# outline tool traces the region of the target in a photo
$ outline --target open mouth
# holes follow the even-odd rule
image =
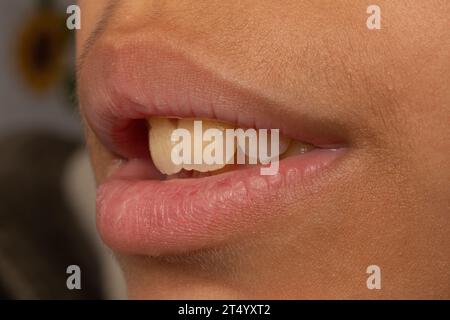
[[[237,86],[197,64],[184,54],[163,45],[150,42],[136,46],[133,41],[118,45],[105,40],[92,48],[79,75],[79,90],[81,106],[86,121],[102,144],[120,163],[105,181],[101,181],[97,196],[97,225],[103,240],[116,251],[133,254],[152,255],[178,254],[213,246],[218,246],[239,238],[280,212],[269,208],[281,208],[301,194],[305,194],[318,187],[321,174],[332,172],[330,165],[345,152],[345,140],[333,123],[302,112],[282,112],[270,101]],[[202,163],[176,164],[170,159],[171,147],[170,134],[176,127],[193,131],[193,122],[201,119],[206,128],[222,129],[231,128],[280,129],[279,166],[273,175],[260,175],[261,161],[257,158],[252,165],[248,154],[244,165],[236,164],[237,152],[220,163],[208,164]],[[89,77],[83,70],[90,70]],[[204,144],[196,148],[205,149]]]

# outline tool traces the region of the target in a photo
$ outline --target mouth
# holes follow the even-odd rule
[[[323,175],[332,176],[339,158],[346,152],[345,136],[333,120],[315,116],[312,108],[284,106],[282,102],[274,101],[218,71],[209,69],[184,52],[165,44],[148,41],[144,43],[129,39],[118,44],[107,40],[98,41],[86,58],[78,76],[80,108],[88,125],[116,164],[107,178],[100,182],[97,193],[97,227],[105,243],[117,252],[142,255],[162,255],[181,254],[206,248],[220,246],[239,239],[269,223],[272,217],[284,213],[274,208],[282,208],[299,197],[320,190]],[[279,167],[275,175],[260,175],[261,163],[241,165],[236,164],[175,166],[167,156],[169,149],[165,140],[168,125],[188,128],[195,120],[201,120],[216,128],[278,129],[284,146],[280,153]]]

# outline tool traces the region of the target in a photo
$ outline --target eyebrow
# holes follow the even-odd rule
[[[110,19],[113,15],[118,4],[119,4],[120,0],[110,0],[106,6],[102,15],[99,20],[96,24],[94,30],[91,32],[83,46],[80,56],[76,65],[76,74],[80,73],[86,59],[93,46],[100,36],[104,31]]]

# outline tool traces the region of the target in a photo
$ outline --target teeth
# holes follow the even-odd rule
[[[278,155],[280,156],[282,154],[286,152],[286,151],[289,147],[291,143],[291,139],[282,135],[280,135],[279,138],[279,151]],[[269,141],[271,141],[270,139]]]
[[[278,152],[275,148],[275,152],[276,153],[272,154],[271,147],[272,135],[270,130],[267,130],[267,135],[266,139],[267,143],[266,156],[267,154],[267,160],[271,160],[281,156],[290,147],[291,139],[282,135],[278,134],[279,138],[279,147]],[[261,161],[259,151],[259,145],[256,151],[256,158],[253,153],[253,156],[250,151],[249,146],[248,140],[246,140],[245,149],[245,164],[261,164]],[[257,130],[256,133],[257,141],[259,141],[260,135]]]
[[[301,142],[296,140],[292,140],[289,146],[283,154],[282,152],[282,156],[281,158],[283,159],[287,157],[305,153],[315,148],[312,145],[304,143]]]
[[[282,135],[279,134],[279,147],[277,147],[280,149],[273,154],[271,154],[271,142],[272,140],[270,130],[267,135],[267,143],[268,141],[267,148],[267,152],[269,156],[270,154],[269,158],[272,159],[278,156],[279,157],[286,152],[289,147],[291,143],[291,139]]]
[[[158,170],[167,175],[172,175],[178,173],[183,169],[187,171],[199,172],[203,173],[213,171],[221,172],[229,167],[224,168],[227,164],[231,164],[237,160],[236,151],[237,139],[234,139],[233,145],[226,145],[226,129],[236,129],[232,126],[221,122],[209,120],[198,121],[191,119],[152,118],[148,120],[150,126],[149,133],[149,146],[150,152],[153,162]],[[279,152],[271,155],[271,134],[269,129],[267,132],[267,150],[268,160],[278,156],[282,159],[288,156],[304,153],[312,149],[312,146],[279,135]],[[190,164],[175,164],[172,160],[172,151],[176,145],[180,145],[180,141],[172,141],[171,137],[173,132],[178,128],[186,129],[190,133],[191,139],[190,143],[191,147],[191,151]],[[262,163],[258,153],[256,159],[250,159],[248,146],[245,151],[245,164]],[[222,136],[216,140],[216,135],[211,136],[209,141],[206,141],[205,132],[209,129],[218,129]],[[215,158],[217,152],[220,148],[222,143],[222,158],[219,153]],[[210,155],[209,160],[201,156]],[[248,139],[246,139],[246,146],[248,145]],[[196,159],[195,155],[201,155]]]
[[[171,151],[175,144],[175,143],[171,141],[171,134],[177,127],[177,120],[164,118],[151,118],[149,121],[150,126],[149,135],[149,147],[151,156],[154,164],[161,173],[169,175],[177,173],[182,169],[182,165],[175,165],[171,160]]]
[[[233,150],[229,153],[230,157],[226,158],[225,130],[228,129],[233,129],[233,126],[228,125],[220,122],[209,120],[205,120],[201,121],[202,130],[200,136],[194,136],[195,128],[194,129],[195,120],[189,119],[180,119],[178,122],[178,128],[182,128],[187,129],[190,133],[192,138],[191,149],[191,164],[183,164],[183,169],[188,170],[193,170],[201,172],[206,172],[218,170],[222,168],[233,159],[235,151]],[[195,159],[194,154],[202,155],[209,144],[210,145],[219,147],[214,137],[211,138],[211,141],[202,141],[203,134],[209,129],[219,129],[222,135],[221,141],[222,141],[222,156],[217,163],[209,164],[203,163],[202,159]],[[212,156],[216,154],[211,150]],[[199,139],[198,143],[196,143],[195,139]]]

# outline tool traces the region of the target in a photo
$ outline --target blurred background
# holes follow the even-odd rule
[[[95,187],[83,141],[75,94],[74,45],[75,32],[66,29],[67,7],[76,1],[58,0],[0,0],[0,7],[0,230],[0,299],[116,299],[125,298],[125,290],[122,276],[112,255],[102,244],[95,230]],[[81,271],[81,289],[69,290],[65,282],[69,276],[66,272],[69,265],[78,265]]]

